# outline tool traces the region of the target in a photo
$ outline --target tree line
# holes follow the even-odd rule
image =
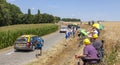
[[[82,21],[80,19],[72,18],[62,18],[61,20],[66,22],[70,22],[73,21],[71,22]]]
[[[55,16],[45,13],[41,14],[39,9],[37,13],[38,14],[33,14],[35,15],[31,14],[31,9],[28,9],[28,13],[26,14],[22,13],[20,9],[20,8],[13,4],[11,4],[7,2],[5,1],[7,0],[0,0],[0,26],[14,25],[17,24],[30,24],[45,23],[55,23],[56,22],[57,23],[60,19],[60,17]]]

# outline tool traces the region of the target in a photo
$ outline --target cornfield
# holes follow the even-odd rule
[[[50,24],[30,24],[28,25],[17,25],[9,26],[1,27],[0,30],[1,30],[0,33],[0,49],[10,46],[12,46],[13,45],[15,40],[16,40],[16,38],[22,35],[28,34],[32,34],[40,36],[42,36],[46,34],[48,34],[54,32],[58,29],[58,25]]]

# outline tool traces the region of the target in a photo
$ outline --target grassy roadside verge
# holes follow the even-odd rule
[[[104,45],[105,53],[104,59],[105,65],[119,65],[120,63],[120,38],[119,34],[120,36],[120,31],[119,26],[120,28],[120,22],[103,22],[104,27],[105,25],[105,30],[102,30],[101,32],[100,39],[105,41]]]
[[[54,32],[57,30],[58,30],[58,25],[52,24],[31,24],[27,25],[17,25],[9,26],[1,27],[0,30],[1,30],[0,33],[0,40],[1,38],[0,45],[0,49],[5,48],[9,46],[12,46],[14,42],[17,37],[22,35],[25,34],[32,34],[36,35],[41,36]]]
[[[104,58],[105,60],[104,61],[105,61],[105,65],[119,65],[120,64],[120,40],[119,39],[120,39],[120,36],[119,35],[120,35],[120,32],[118,28],[119,28],[120,23],[111,23],[111,22],[109,22],[104,24],[105,25],[105,30],[101,32],[101,39],[105,40],[104,47],[105,48],[105,57]],[[59,44],[56,48],[58,47],[58,48],[60,47],[61,49],[58,49],[56,50],[54,49],[54,51],[56,51],[57,52],[57,54],[59,54],[59,55],[57,55],[57,58],[56,55],[54,56],[55,52],[54,52],[53,57],[51,53],[53,52],[53,49],[50,54],[51,54],[51,56],[49,56],[49,53],[48,56],[44,56],[44,58],[40,57],[40,59],[38,59],[38,61],[33,62],[32,64],[28,64],[28,65],[49,65],[49,63],[52,63],[50,65],[78,65],[74,63],[77,63],[77,61],[74,59],[74,56],[73,56],[75,54],[71,55],[71,53],[74,53],[72,52],[73,49],[67,51],[68,52],[68,54],[65,53],[60,51],[61,49],[67,50],[66,48],[60,46]],[[60,51],[60,54],[57,51]],[[87,28],[91,28],[87,26]],[[65,54],[69,56],[65,56]],[[82,53],[79,51],[79,53]],[[49,59],[46,59],[46,57]],[[41,58],[42,58],[42,61],[41,61]],[[78,52],[76,51],[76,53]],[[70,54],[69,52],[71,52]],[[46,61],[44,61],[45,59]],[[45,62],[46,64],[44,64]],[[62,60],[61,60],[62,57]],[[43,64],[40,64],[43,63]],[[64,58],[64,57],[66,57]],[[70,49],[70,48],[69,48]],[[69,54],[69,55],[68,54]],[[60,61],[60,62],[59,62]]]
[[[77,47],[76,42],[75,40],[77,39],[72,39],[72,40],[68,42],[70,43],[66,45],[68,46],[64,46],[65,39],[62,39],[60,43],[59,41],[59,43],[55,45],[51,48],[49,50],[45,51],[44,52],[42,55],[43,56],[39,56],[41,57],[35,59],[31,62],[27,64],[24,65],[63,65],[69,62],[67,62],[71,57],[72,56],[73,56],[75,52],[76,52],[78,48],[77,49],[76,45]]]
[[[61,40],[62,41],[58,43],[48,50],[43,53],[41,57],[40,55],[40,57],[35,59],[31,62],[27,64],[24,65],[74,65],[78,62],[77,61],[74,57],[74,55],[79,53],[82,54],[82,47],[78,47],[78,45],[79,41],[77,41],[77,37],[75,38],[70,38],[72,39],[68,41],[70,42],[66,45],[68,46],[64,46],[65,43],[65,39]],[[87,26],[82,26],[85,27]]]
[[[120,30],[119,32],[120,28],[119,30],[120,25],[119,27],[120,23],[120,22],[106,22],[105,24],[104,22],[105,28],[105,32],[102,36],[102,37],[105,41],[104,45],[105,49],[105,65],[119,65],[120,63],[120,39],[119,41],[120,37],[119,34],[120,36]]]

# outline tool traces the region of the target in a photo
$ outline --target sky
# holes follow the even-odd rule
[[[20,6],[20,8],[23,13],[27,13],[28,9],[31,9],[32,14],[36,14],[38,10],[39,9],[41,13],[46,13],[51,14],[55,16],[57,16],[63,18],[74,18],[81,19],[83,21],[99,20],[110,21],[120,21],[120,0],[7,0],[8,3],[9,1],[9,3],[17,5],[19,8]]]

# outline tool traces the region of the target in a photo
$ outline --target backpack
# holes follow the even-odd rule
[[[39,38],[38,41],[39,42],[36,46],[37,48],[41,48],[43,46],[44,40],[41,38]]]
[[[44,41],[42,38],[39,38],[40,43],[43,45]]]
[[[104,57],[104,47],[103,49],[104,40],[101,40],[102,44],[101,48],[100,49],[96,49],[98,53],[98,58],[103,59]]]

